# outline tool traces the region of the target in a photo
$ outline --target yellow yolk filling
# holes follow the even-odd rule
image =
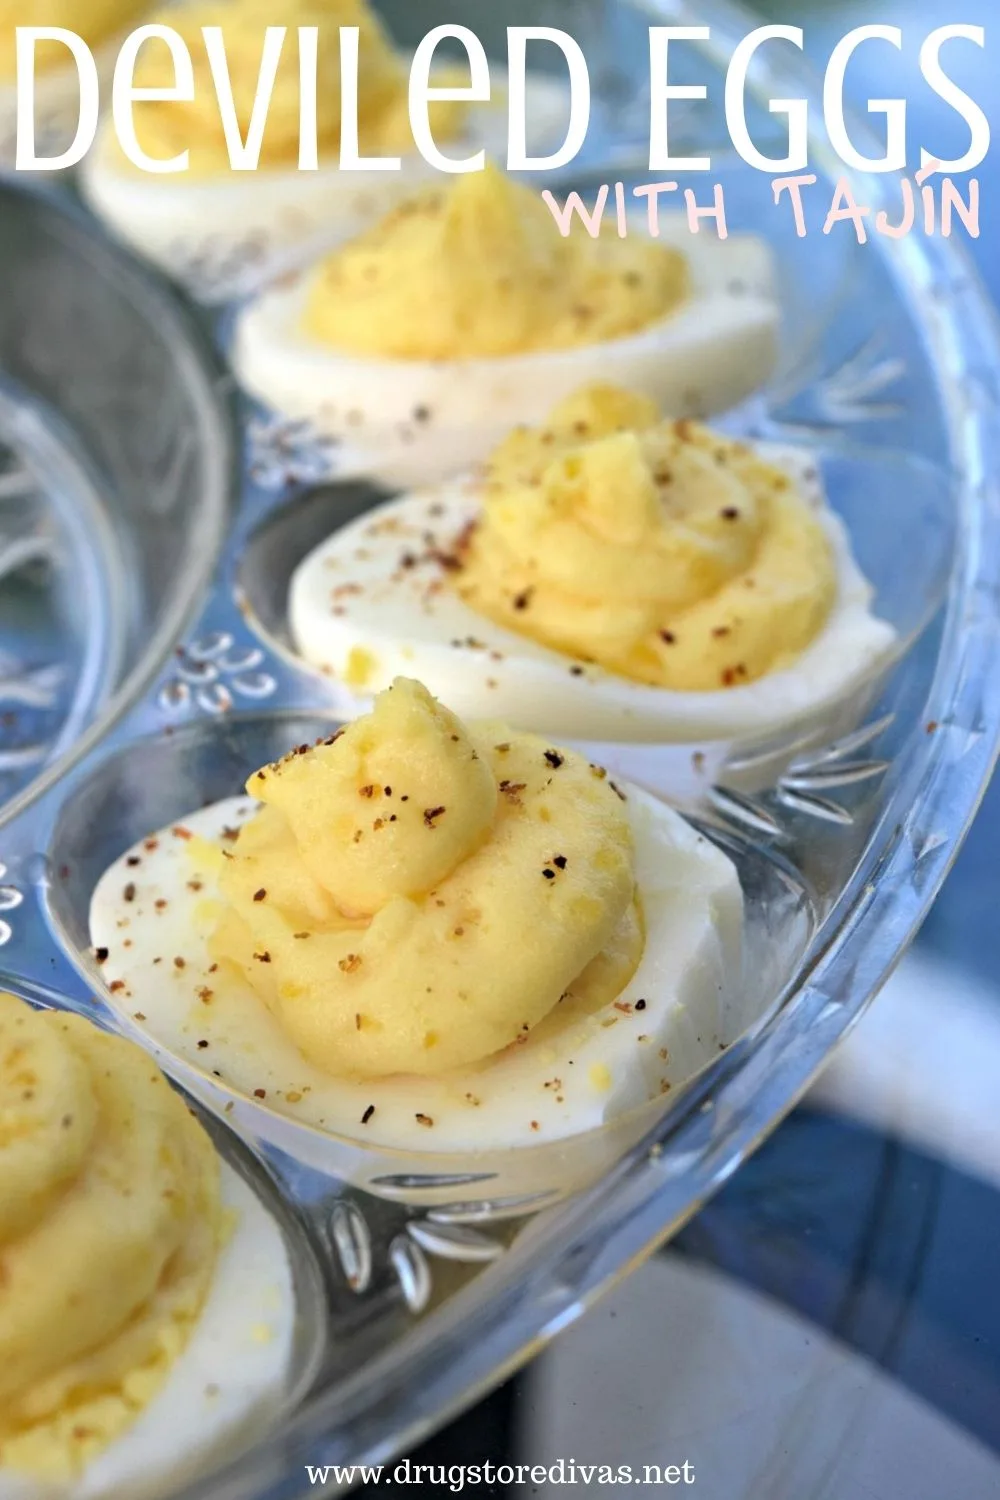
[[[208,1138],[150,1060],[134,1044],[104,1034],[80,1018],[54,1013],[38,1014],[10,995],[0,995],[0,1466],[54,1480],[70,1479],[128,1427],[158,1391],[201,1314],[213,1275],[221,1236],[218,1160]]]
[[[336,348],[365,355],[432,360],[491,357],[588,345],[628,336],[668,316],[689,296],[688,262],[680,252],[639,236],[590,236],[580,230],[563,238],[551,213],[535,191],[512,182],[491,165],[485,171],[458,177],[451,189],[430,191],[399,206],[379,225],[330,256],[319,270],[305,315],[304,331]]]
[[[678,690],[708,691],[745,685],[785,666],[815,639],[830,615],[838,587],[831,541],[789,477],[745,447],[691,421],[661,422],[652,402],[606,387],[591,387],[559,406],[544,429],[516,431],[497,449],[488,465],[482,518],[459,548],[461,567],[448,577],[471,607],[509,628],[567,654],[642,683]]]
[[[418,683],[401,678],[377,698],[373,710],[333,739],[300,750],[251,776],[247,789],[265,805],[240,832],[219,882],[228,907],[211,943],[214,958],[236,965],[306,1057],[326,1071],[368,1077],[440,1073],[486,1060],[558,1012],[563,997],[591,1009],[619,994],[636,968],[645,941],[636,903],[630,828],[620,793],[589,763],[538,738],[495,727],[469,731]]]
[[[190,150],[189,171],[210,175],[230,169],[216,90],[201,30],[202,26],[222,27],[235,108],[244,139],[250,121],[261,68],[266,28],[278,24],[287,28],[267,116],[260,158],[262,167],[296,166],[300,131],[300,78],[297,27],[318,27],[316,113],[320,160],[336,157],[341,137],[341,81],[340,26],[359,27],[358,86],[358,148],[361,155],[398,154],[414,150],[408,115],[408,70],[366,0],[287,0],[278,8],[272,0],[192,0],[178,7],[166,9],[154,19],[179,32],[192,56],[195,88],[193,101],[140,101],[133,106],[137,137],[143,150],[154,158],[167,159]],[[165,44],[151,39],[140,52],[134,81],[138,88],[170,87],[174,83],[173,62]],[[430,121],[436,139],[443,141],[458,134],[465,116],[462,102],[443,101],[430,105]]]
[[[93,49],[137,23],[146,8],[144,0],[0,0],[0,79],[13,81],[16,76],[16,27],[40,26],[57,27],[75,32]],[[63,44],[52,42],[36,43],[36,73],[40,76],[47,71],[74,66],[71,53]]]

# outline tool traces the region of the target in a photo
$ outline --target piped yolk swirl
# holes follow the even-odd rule
[[[152,1062],[132,1043],[105,1034],[80,1018],[54,1013],[38,1014],[10,995],[0,995],[0,1466],[55,1480],[70,1479],[126,1429],[156,1394],[198,1320],[214,1273],[221,1232],[218,1161],[210,1141]]]
[[[228,906],[212,942],[213,957],[237,967],[308,1059],[329,1072],[374,1077],[403,1073],[434,1074],[482,1061],[525,1037],[581,979],[590,1004],[611,1000],[627,984],[644,946],[633,873],[631,832],[621,796],[598,768],[539,739],[500,728],[469,730],[417,683],[402,678],[377,698],[373,710],[330,741],[302,749],[251,776],[247,788],[264,806],[242,829],[222,872],[221,889]]]
[[[677,690],[708,691],[744,686],[789,663],[815,639],[829,616],[837,591],[836,569],[828,535],[789,477],[744,446],[691,421],[662,422],[652,402],[614,389],[592,386],[556,408],[545,428],[518,430],[500,446],[487,466],[482,517],[458,549],[461,566],[449,579],[470,606],[501,624],[567,654],[641,683]]]
[[[316,277],[305,316],[305,331],[333,347],[357,354],[412,360],[471,359],[576,347],[626,337],[672,314],[686,299],[690,291],[688,264],[680,252],[637,235],[590,237],[580,229],[563,238],[548,207],[534,191],[511,181],[494,165],[481,172],[463,175],[447,190],[428,191],[393,210],[382,223],[328,257]]]

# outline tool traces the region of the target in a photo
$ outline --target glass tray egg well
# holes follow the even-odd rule
[[[94,234],[92,225],[67,202],[0,182],[0,580],[0,823],[24,803],[36,778],[46,785],[93,744],[135,700],[194,617],[206,587],[236,495],[233,460],[235,429],[227,375],[189,310],[163,285]]]
[[[479,1157],[377,1152],[288,1125],[288,1115],[233,1096],[207,1073],[163,1062],[214,1117],[220,1142],[279,1197],[300,1280],[301,1360],[278,1428],[174,1500],[290,1500],[310,1492],[303,1465],[379,1461],[416,1439],[508,1372],[697,1208],[794,1103],[903,951],[940,883],[993,765],[1000,725],[996,604],[1000,527],[995,480],[998,352],[993,318],[954,244],[916,241],[846,252],[822,241],[815,252],[830,296],[809,302],[814,243],[779,242],[786,313],[809,330],[771,386],[723,425],[820,449],[832,497],[905,647],[846,722],[823,735],[725,751],[722,778],[686,790],[684,808],[738,863],[748,911],[745,978],[723,1041],[668,1098],[587,1136]],[[68,701],[60,758],[6,804],[0,824],[0,983],[37,1003],[68,1006],[115,1025],[88,943],[87,911],[97,877],[132,842],[240,786],[251,768],[338,721],[329,687],[289,652],[284,589],[295,562],[337,522],[379,498],[372,486],[335,479],[311,435],[240,403],[244,465],[234,463],[226,379],[183,305],[52,199],[5,189],[0,246],[25,295],[0,302],[0,435],[42,499],[28,550],[0,585],[0,613],[27,619],[18,591],[39,587],[36,569],[58,568],[36,541],[55,534],[73,579],[66,608],[51,607],[69,663],[98,659],[97,688]],[[753,193],[738,166],[721,167],[747,219],[754,225]],[[851,286],[850,322],[836,315],[844,285]],[[92,680],[75,666],[66,682]]]

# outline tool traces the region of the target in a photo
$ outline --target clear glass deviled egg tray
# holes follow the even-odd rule
[[[678,804],[736,860],[748,910],[744,984],[725,1049],[687,1086],[573,1152],[542,1143],[483,1160],[475,1154],[393,1158],[345,1143],[334,1170],[279,1149],[266,1108],[244,1100],[216,1126],[224,1150],[264,1187],[284,1226],[298,1281],[301,1334],[283,1418],[252,1447],[183,1492],[187,1500],[286,1500],[327,1491],[307,1481],[305,1466],[382,1461],[467,1404],[564,1325],[639,1256],[674,1231],[792,1106],[895,964],[933,899],[991,771],[1000,734],[998,352],[994,316],[954,240],[799,237],[769,206],[769,184],[726,155],[721,135],[712,150],[732,225],[766,235],[778,260],[785,333],[781,370],[767,391],[719,423],[727,431],[810,446],[903,650],[847,730],[727,755],[715,776],[678,791]],[[284,610],[292,569],[329,530],[383,496],[361,481],[337,482],[334,455],[307,430],[250,407],[225,368],[228,310],[205,312],[108,243],[68,192],[9,183],[0,193],[0,985],[39,1004],[70,1008],[115,1026],[89,945],[88,904],[98,877],[127,847],[206,803],[238,792],[250,770],[337,725],[328,683],[292,655]],[[642,47],[632,53],[629,33],[667,11],[586,7],[591,41],[622,61],[603,78],[594,152],[568,186],[643,179]],[[753,24],[730,7],[701,7],[714,38],[699,77]],[[782,96],[813,93],[799,76],[761,81]],[[219,1099],[186,1070],[183,1079],[209,1110]],[[864,184],[873,206],[892,190],[886,180]]]

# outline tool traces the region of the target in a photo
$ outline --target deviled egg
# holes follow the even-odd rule
[[[146,173],[124,155],[108,118],[82,170],[83,189],[92,207],[129,243],[167,271],[221,297],[240,292],[293,261],[304,244],[332,245],[364,231],[418,184],[437,175],[413,145],[408,112],[408,65],[364,0],[222,0],[184,0],[154,18],[178,31],[193,58],[195,85],[191,100],[143,101],[133,107],[140,148],[153,159],[168,160],[188,151],[188,168],[172,174]],[[265,29],[279,22],[287,27],[255,171],[233,171],[201,28],[221,26],[237,115],[245,138],[258,83]],[[503,69],[492,65],[490,102],[434,101],[429,106],[433,134],[441,150],[458,158],[502,148],[506,141],[507,117]],[[358,149],[361,156],[400,156],[400,170],[346,170],[339,168],[341,120],[340,26],[359,28],[358,95]],[[568,117],[568,90],[547,75],[529,74],[525,84],[528,150],[540,152],[560,140]],[[300,168],[300,69],[296,28],[318,27],[316,96],[318,168]],[[165,43],[150,39],[140,53],[135,86],[154,89],[173,83],[173,62]],[[436,83],[468,85],[469,65],[441,70]]]
[[[593,742],[746,741],[824,714],[862,688],[888,657],[896,633],[871,612],[872,591],[853,559],[845,528],[826,503],[815,460],[799,449],[739,443],[693,421],[662,421],[653,401],[609,387],[594,385],[559,405],[543,428],[517,430],[495,450],[481,479],[459,481],[387,501],[336,531],[299,565],[291,584],[288,621],[299,654],[326,674],[348,709],[411,670],[464,715],[498,714],[518,728]]]
[[[132,1042],[108,1035],[80,1017],[34,1010],[11,995],[0,995],[0,1245],[0,1500],[99,1500],[111,1496],[139,1500],[173,1491],[212,1461],[220,1462],[281,1411],[291,1361],[295,1306],[290,1264],[280,1228],[241,1177],[219,1160],[209,1138],[148,1056]]]
[[[120,43],[148,7],[148,0],[46,0],[45,4],[26,5],[24,0],[0,0],[0,164],[13,167],[17,140],[17,99],[16,28],[36,24],[72,31],[91,49],[102,90],[110,83]],[[35,50],[35,146],[40,153],[57,154],[69,147],[75,133],[80,107],[80,77],[74,58],[63,42],[39,41]]]
[[[664,411],[678,417],[727,409],[762,385],[773,369],[779,318],[768,248],[753,236],[691,236],[684,215],[661,215],[659,239],[650,239],[645,221],[623,238],[611,227],[592,238],[580,225],[564,236],[539,192],[515,183],[491,165],[409,200],[378,225],[302,273],[250,302],[236,321],[233,360],[244,388],[278,413],[343,442],[337,472],[370,473],[397,484],[430,482],[479,462],[504,435],[592,379],[614,380],[653,397]]]
[[[513,732],[498,723],[465,725],[416,682],[400,678],[351,726],[252,774],[249,795],[204,808],[128,850],[102,877],[91,900],[90,935],[109,1001],[158,1053],[209,1092],[259,1106],[253,1129],[268,1134],[282,1121],[281,1145],[329,1167],[335,1138],[407,1154],[475,1153],[557,1143],[603,1128],[689,1079],[725,1045],[740,981],[743,896],[733,864],[716,847],[667,807],[545,739]],[[590,1143],[588,1169],[602,1150]]]

